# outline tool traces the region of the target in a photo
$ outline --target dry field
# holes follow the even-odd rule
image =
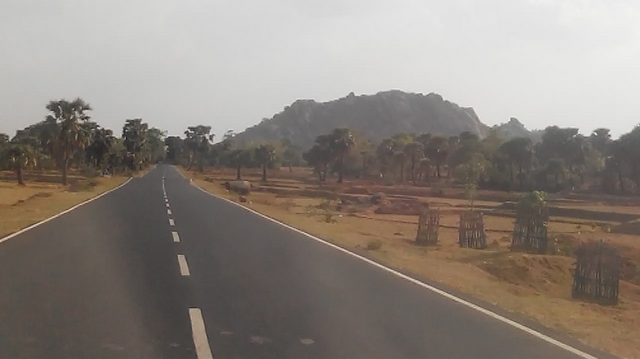
[[[60,175],[57,171],[29,172],[25,175],[26,186],[18,186],[12,172],[0,172],[0,238],[45,219],[117,186],[128,179],[122,176],[88,178],[78,173],[71,172],[69,176],[69,185],[65,187],[60,184]]]
[[[245,174],[245,178],[258,188],[248,196],[245,205],[271,217],[390,266],[420,277],[436,281],[539,322],[548,327],[568,333],[586,343],[624,358],[635,358],[640,351],[640,226],[636,221],[640,214],[640,198],[619,198],[608,196],[571,195],[564,197],[556,195],[549,197],[551,219],[549,230],[553,255],[535,255],[510,252],[508,248],[514,220],[508,208],[519,194],[480,191],[475,205],[485,213],[485,224],[489,248],[485,250],[462,249],[457,246],[459,213],[468,207],[468,201],[462,198],[459,190],[447,188],[436,193],[430,188],[404,185],[383,185],[361,181],[348,182],[340,186],[330,183],[320,186],[307,171],[272,170],[268,183],[260,183],[259,172]],[[581,241],[602,239],[621,249],[624,261],[619,305],[611,307],[571,300],[571,289],[574,260],[571,252]],[[418,217],[415,211],[421,201],[441,210],[439,244],[435,247],[419,247],[414,245]],[[234,171],[195,173],[179,169],[199,186],[215,194],[238,201],[239,197],[225,190],[220,183],[234,178]],[[371,193],[386,193],[387,202],[376,206],[370,202]],[[334,198],[337,209],[324,212],[320,207],[325,198]]]

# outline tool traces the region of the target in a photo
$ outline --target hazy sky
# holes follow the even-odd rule
[[[181,134],[187,125],[208,124],[218,136],[228,129],[239,131],[277,113],[297,99],[331,100],[354,92],[358,95],[394,89],[423,93],[436,92],[459,105],[474,108],[482,121],[491,126],[517,116],[528,128],[543,128],[551,124],[580,127],[583,134],[601,126],[610,127],[617,136],[640,122],[640,1],[524,0],[393,0],[270,0],[190,1],[148,0],[0,0],[0,132],[11,133],[46,116],[45,105],[50,99],[82,97],[94,107],[93,119],[119,133],[125,119],[139,117],[171,134]]]

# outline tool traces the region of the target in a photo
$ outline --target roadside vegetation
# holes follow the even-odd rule
[[[43,110],[44,120],[17,131],[13,137],[0,132],[0,238],[51,216],[119,185],[129,177],[138,175],[152,164],[162,160],[165,155],[163,131],[150,127],[140,119],[125,120],[120,138],[111,131],[90,120],[91,106],[80,98],[71,101],[62,99],[48,102]]]
[[[482,140],[469,133],[446,137],[430,134],[400,134],[376,144],[349,129],[339,129],[318,137],[311,149],[296,148],[288,140],[257,143],[235,141],[233,133],[227,133],[220,142],[197,147],[202,166],[189,166],[194,150],[188,139],[169,138],[167,158],[199,186],[286,223],[417,277],[436,281],[569,334],[592,346],[600,348],[622,357],[634,357],[640,350],[640,228],[640,172],[636,171],[640,146],[640,127],[614,141],[606,129],[598,129],[588,136],[578,135],[578,129],[553,127],[546,128],[537,144],[527,138],[502,139],[494,132]],[[602,240],[620,250],[623,260],[618,306],[606,306],[572,299],[571,290],[576,250],[580,243]],[[510,248],[517,202],[526,193],[544,197],[549,206],[549,244],[546,254],[513,253]],[[471,208],[484,212],[487,248],[480,250],[458,247],[459,214]],[[440,211],[439,242],[435,247],[415,246],[418,217],[424,203]],[[225,189],[224,184],[235,179],[249,180],[253,186],[251,194],[242,197]],[[272,149],[269,156],[259,155],[265,145]]]

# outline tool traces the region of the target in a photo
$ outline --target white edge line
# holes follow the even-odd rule
[[[213,355],[211,351],[201,310],[200,308],[189,308],[189,315],[191,323],[192,331],[192,335],[198,359],[213,359]]]
[[[175,226],[175,224],[174,220],[170,218],[169,221],[170,226]]]
[[[186,258],[186,256],[182,254],[178,254],[178,261],[181,275],[184,276],[190,276],[190,273],[188,265]]]
[[[11,239],[30,230],[48,222],[59,217],[76,209],[82,206],[98,199],[114,191],[115,191],[129,183],[134,177],[129,177],[125,182],[118,186],[112,189],[102,193],[96,196],[78,204],[70,208],[50,217],[39,222],[33,224],[14,233],[8,235],[0,239],[0,244]]]
[[[174,231],[172,231],[172,234],[173,240],[175,243],[179,243],[180,242],[180,238],[178,232]]]
[[[366,262],[372,265],[406,280],[461,304],[527,333],[585,359],[598,359],[598,358],[548,336],[517,322],[502,316],[494,312],[474,304],[445,291],[394,270],[379,263],[324,240],[267,216],[254,210],[222,197],[213,194],[196,185],[195,187],[207,194],[237,206],[263,218],[280,225],[286,228],[354,257]]]

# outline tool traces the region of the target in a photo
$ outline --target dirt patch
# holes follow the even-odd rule
[[[503,281],[519,286],[522,295],[525,292],[533,294],[543,292],[547,293],[559,298],[569,298],[572,279],[572,267],[574,262],[573,258],[544,255],[532,255],[517,253],[509,253],[508,255],[496,256],[476,265],[490,274]]]

